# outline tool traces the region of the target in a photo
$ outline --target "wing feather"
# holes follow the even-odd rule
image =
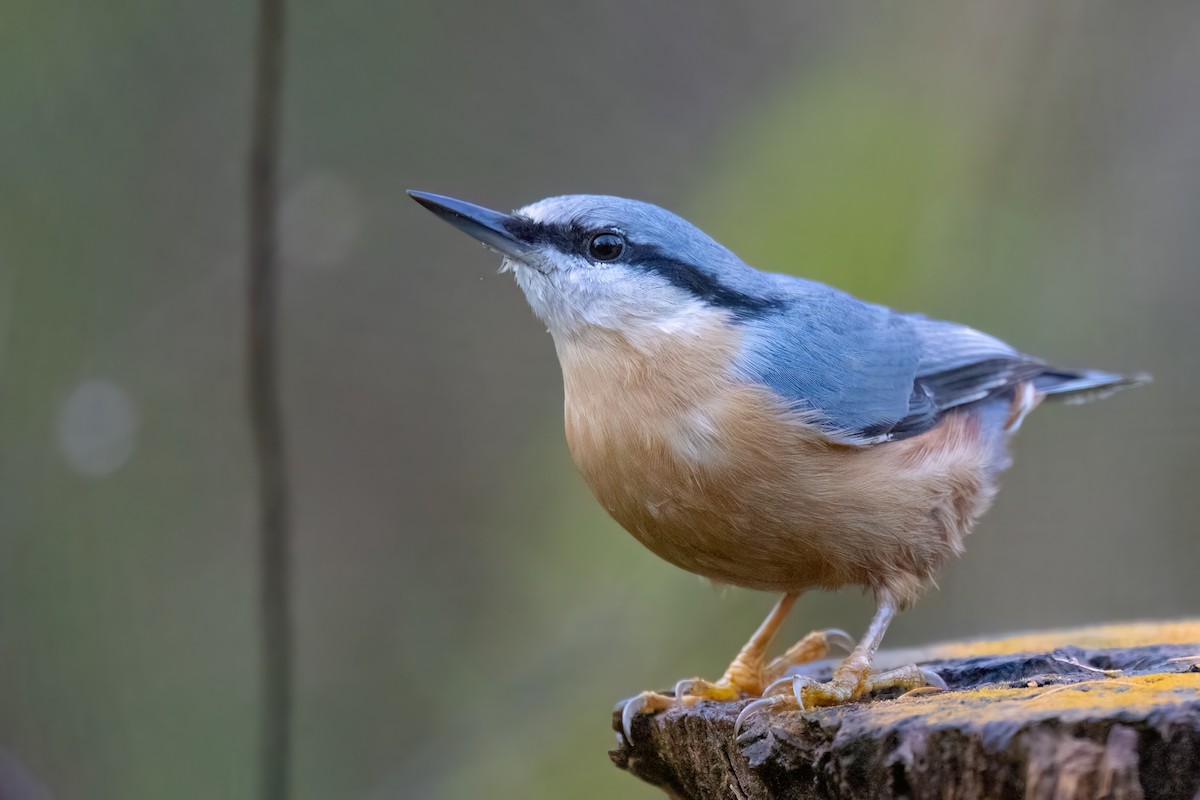
[[[787,306],[780,313],[745,323],[749,336],[739,369],[745,376],[770,386],[793,407],[813,415],[832,440],[847,444],[864,445],[912,437],[930,429],[946,410],[986,400],[1048,371],[1044,362],[1023,355],[1002,341],[965,326],[898,313],[830,289]]]

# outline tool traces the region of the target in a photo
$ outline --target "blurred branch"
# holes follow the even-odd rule
[[[293,626],[291,617],[289,496],[287,482],[285,441],[279,380],[279,274],[277,236],[278,181],[284,50],[285,0],[259,0],[250,154],[248,167],[247,400],[253,438],[259,497],[260,575],[262,643],[261,800],[285,800],[289,797],[293,672]]]

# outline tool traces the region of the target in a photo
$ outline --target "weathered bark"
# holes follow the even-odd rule
[[[610,754],[616,765],[665,790],[672,798],[745,800],[819,798],[1045,798],[1049,800],[1200,798],[1200,657],[1199,621],[1106,626],[879,654],[879,668],[917,662],[938,671],[952,690],[942,694],[915,694],[898,699],[876,698],[839,708],[769,713],[752,718],[735,741],[734,720],[745,703],[698,703],[635,719],[632,744],[618,732],[619,747]],[[822,662],[803,670],[820,679],[828,678],[833,662]],[[613,719],[620,731],[620,705]]]

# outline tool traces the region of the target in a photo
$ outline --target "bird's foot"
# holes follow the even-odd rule
[[[689,706],[701,700],[727,702],[762,697],[766,686],[777,680],[793,667],[829,656],[831,646],[839,646],[851,651],[855,642],[846,632],[836,629],[811,632],[781,655],[764,666],[761,657],[750,656],[745,649],[733,662],[719,680],[711,682],[701,678],[683,679],[676,683],[673,695],[647,691],[628,701],[622,710],[622,726],[626,741],[632,741],[632,727],[634,718],[639,714],[654,714],[667,709],[676,703]]]
[[[876,691],[899,688],[908,691],[919,689],[946,691],[948,687],[940,676],[932,670],[912,665],[874,674],[869,674],[869,666],[843,665],[836,670],[830,682],[821,683],[808,676],[800,675],[781,677],[765,689],[763,698],[750,703],[742,710],[735,722],[735,736],[739,734],[748,719],[757,714],[772,710],[802,710],[846,704]]]
[[[842,648],[848,653],[852,652],[857,642],[842,629],[827,629],[822,631],[813,631],[790,647],[785,653],[771,661],[763,670],[764,683],[768,685],[785,676],[790,669],[800,665],[823,659],[829,656],[831,647],[836,646]]]
[[[681,703],[690,705],[699,700],[706,700],[730,702],[751,697],[761,697],[766,686],[784,676],[791,668],[827,657],[832,646],[843,647],[849,654],[856,644],[849,634],[839,628],[811,632],[791,647],[782,655],[772,660],[765,666],[758,660],[740,657],[733,662],[721,679],[715,682],[710,682],[701,678],[683,679],[676,683],[673,696]]]
[[[626,702],[622,710],[622,729],[627,742],[633,742],[632,729],[635,717],[641,714],[652,715],[665,710],[676,704],[689,706],[700,700],[710,700],[724,702],[730,702],[750,697],[757,697],[761,695],[761,678],[757,690],[752,686],[746,686],[731,680],[728,672],[723,678],[716,682],[710,682],[701,678],[684,679],[677,682],[673,694],[669,695],[651,691],[645,691]]]

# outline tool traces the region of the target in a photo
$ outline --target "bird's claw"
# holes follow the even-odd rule
[[[854,649],[857,643],[855,639],[848,633],[841,629],[830,628],[819,632],[824,638],[827,644],[844,649],[847,654],[851,653]]]
[[[675,684],[673,692],[676,702],[682,704],[691,705],[697,698],[697,690],[701,685],[707,683],[698,678],[686,678],[680,680]]]
[[[782,694],[786,690],[791,688],[795,676],[786,676],[776,680],[767,686],[762,693],[764,697]]]
[[[794,698],[800,710],[804,710],[805,706],[802,691],[805,687],[820,685],[819,682],[809,676],[797,674],[797,675],[786,676],[775,681],[766,688],[763,693],[764,697],[773,696],[786,697],[789,692]]]
[[[684,678],[675,683],[672,696],[646,691],[628,701],[622,709],[622,730],[627,742],[632,742],[632,727],[634,718],[641,713],[655,713],[665,710],[675,703],[682,705],[689,706],[700,700],[710,700],[728,702],[740,699],[750,692],[757,694],[757,689],[742,687],[726,677],[715,683],[699,678]]]
[[[949,688],[944,679],[936,672],[928,668],[922,667],[917,667],[927,683],[925,688],[934,689],[940,691],[949,691]]]
[[[771,709],[786,703],[786,697],[782,695],[771,695],[748,703],[741,711],[735,721],[734,734],[735,738],[739,736],[743,726],[748,719],[757,713]]]
[[[640,713],[652,714],[669,708],[675,698],[665,696],[656,692],[645,691],[626,702],[622,710],[621,721],[623,734],[627,743],[632,744],[633,740],[632,731],[633,720]]]
[[[803,711],[805,707],[802,690],[809,685],[820,685],[809,676],[795,675],[778,679],[765,688],[762,698],[746,705],[735,720],[735,738],[739,735],[744,724],[748,719],[758,713],[795,704],[797,709]]]

